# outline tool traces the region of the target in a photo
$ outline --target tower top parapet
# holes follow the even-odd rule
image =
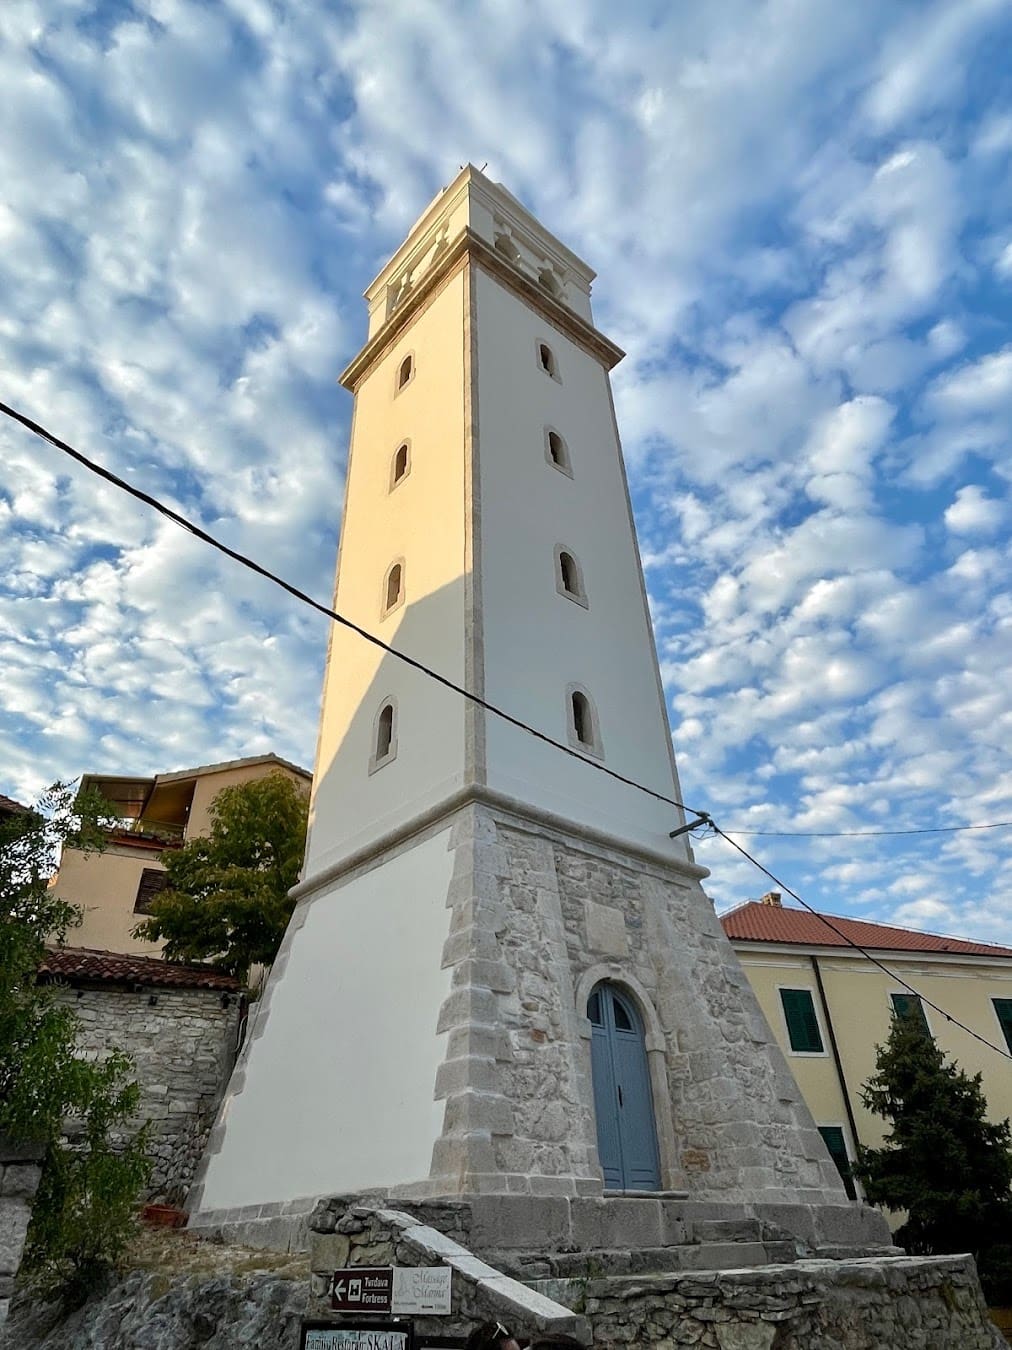
[[[446,253],[467,231],[487,244],[531,282],[588,323],[592,323],[590,295],[595,272],[542,225],[510,192],[469,163],[448,186],[435,196],[409,231],[406,239],[364,293],[369,313],[368,338],[372,339],[397,310],[409,300],[431,269],[438,265]]]

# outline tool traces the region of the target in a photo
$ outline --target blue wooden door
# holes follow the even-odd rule
[[[588,1001],[587,1014],[592,1026],[592,1073],[599,1157],[607,1190],[657,1190],[660,1184],[658,1152],[654,1116],[642,1024],[632,1001],[608,983],[597,984]]]

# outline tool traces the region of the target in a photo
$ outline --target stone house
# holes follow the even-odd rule
[[[137,1123],[152,1122],[151,1156],[154,1164],[148,1199],[178,1203],[185,1198],[233,1064],[245,1020],[246,1003],[240,981],[210,967],[181,965],[159,959],[64,947],[48,954],[39,974],[39,980],[56,986],[57,999],[71,1007],[79,1026],[79,1050],[98,1059],[114,1048],[124,1050],[134,1061],[141,1097]]]

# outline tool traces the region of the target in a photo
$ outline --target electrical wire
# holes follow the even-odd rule
[[[995,829],[1012,827],[1012,821],[944,827],[913,828],[890,830],[816,831],[788,831],[752,830],[727,827],[723,833],[749,837],[799,838],[885,837],[932,834]]]
[[[922,994],[906,980],[877,958],[863,946],[851,938],[825,915],[816,910],[791,888],[711,820],[709,827],[772,881],[824,924],[848,945],[859,952],[869,961],[949,1022],[1004,1058],[1012,1062],[1012,1055],[978,1033]]]
[[[1006,1059],[1012,1060],[1012,1056],[968,1027],[925,996],[811,906],[716,824],[707,813],[685,805],[592,760],[508,713],[406,654],[397,650],[330,607],[326,606],[252,559],[227,545],[160,501],[89,458],[39,424],[10,406],[0,402],[0,412],[67,455],[86,469],[140,501],[232,560],[270,581],[301,602],[362,637],[367,641],[493,715],[600,772],[679,810],[688,811],[698,819],[687,829],[706,828],[722,838],[778,886],[819,919],[847,944],[945,1019]],[[952,829],[996,828],[996,826],[948,827]],[[937,831],[925,830],[896,833],[933,833]]]
[[[129,494],[229,558],[264,578],[333,621],[354,632],[373,645],[509,724],[596,770],[661,802],[696,816],[703,822],[708,815],[625,776],[542,732],[403,652],[398,650],[330,607],[315,599],[246,555],[232,548],[159,500],[92,460],[19,411],[0,401],[0,412],[48,442],[94,474]]]

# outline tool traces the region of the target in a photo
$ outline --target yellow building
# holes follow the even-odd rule
[[[1012,1116],[1012,1067],[1008,1060],[923,1002],[934,1004],[992,1044],[1012,1052],[1012,949],[830,915],[835,932],[815,913],[783,906],[775,891],[724,914],[721,921],[816,1122],[853,1195],[854,1183],[845,1172],[858,1144],[874,1147],[882,1142],[885,1123],[865,1109],[859,1091],[875,1070],[876,1048],[887,1038],[892,1011],[911,1011],[922,1018],[941,1050],[971,1075],[979,1071],[992,1120]],[[847,938],[864,948],[899,978],[893,978],[848,943]]]
[[[122,823],[110,834],[105,852],[87,854],[65,847],[54,884],[56,895],[81,909],[84,922],[70,933],[73,946],[111,952],[157,955],[163,944],[140,941],[131,932],[165,885],[164,853],[210,831],[210,805],[222,788],[251,781],[278,770],[310,788],[311,774],[273,754],[269,754],[148,777],[112,775],[83,775],[80,789],[96,789],[113,807]]]

